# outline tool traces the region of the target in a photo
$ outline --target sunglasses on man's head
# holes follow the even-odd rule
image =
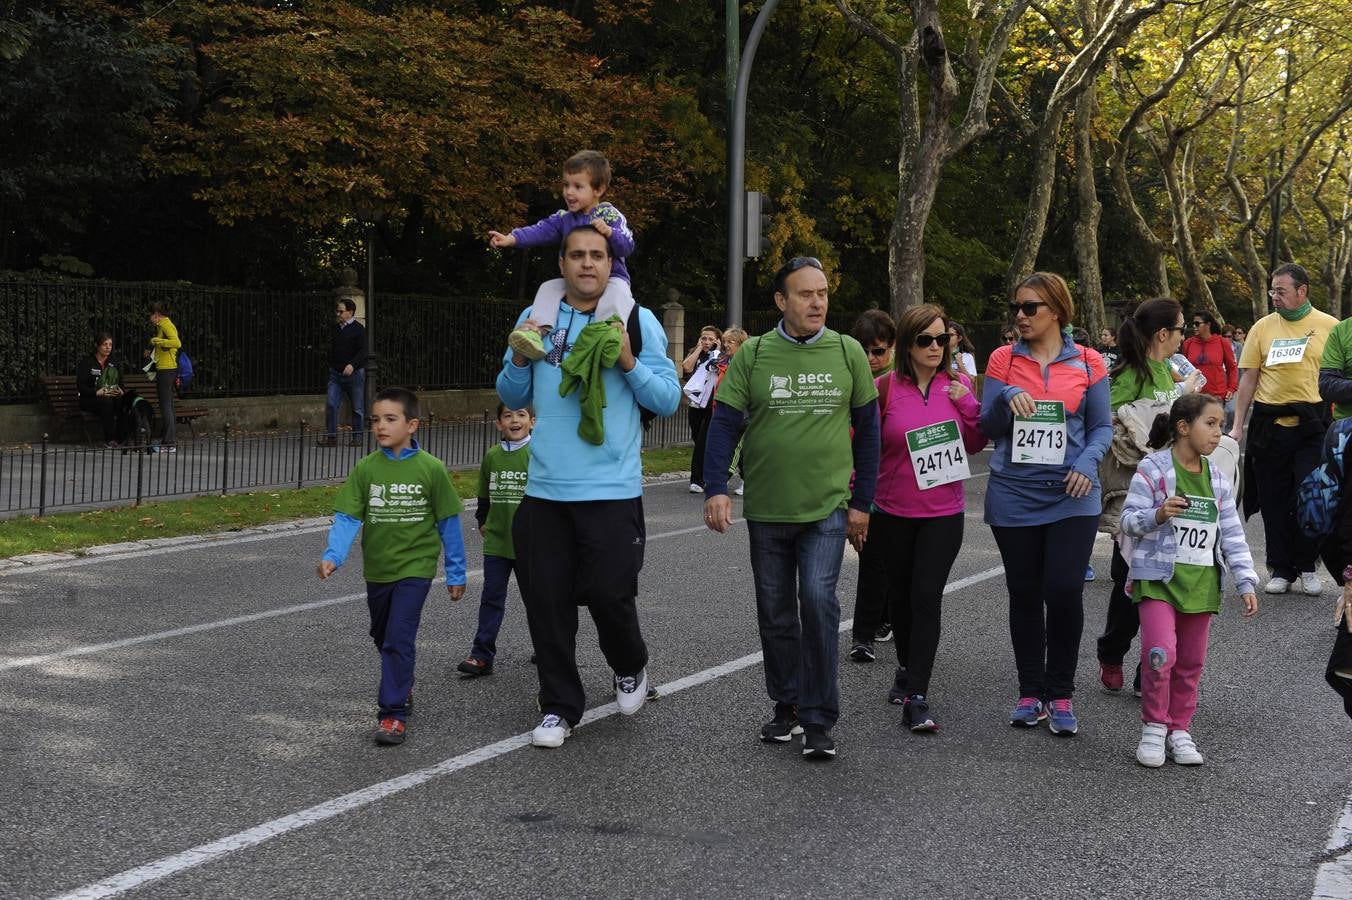
[[[933,345],[946,343],[949,339],[949,335],[945,333],[937,335],[923,333],[916,336],[915,341],[916,346],[923,349],[928,348]]]
[[[1020,313],[1027,317],[1032,319],[1037,313],[1039,308],[1048,305],[1045,301],[1031,301],[1027,302],[1014,302],[1009,304],[1011,317]]]
[[[867,350],[868,354],[876,358],[883,358],[890,352],[891,348],[889,347],[872,347]]]

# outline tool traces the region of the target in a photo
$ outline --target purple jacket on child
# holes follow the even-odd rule
[[[624,259],[635,250],[634,238],[622,213],[611,204],[602,202],[597,204],[591,212],[572,213],[564,208],[532,225],[513,229],[511,235],[516,239],[516,245],[521,247],[562,246],[563,240],[572,230],[582,227],[590,227],[592,221],[598,219],[606,223],[612,230],[609,240],[613,256],[613,262],[610,277],[620,279],[627,284],[631,281]]]

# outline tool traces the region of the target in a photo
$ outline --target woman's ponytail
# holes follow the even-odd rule
[[[1170,413],[1159,413],[1155,418],[1151,426],[1147,442],[1149,448],[1157,450],[1162,449],[1172,444],[1174,437],[1174,432],[1172,420]]]

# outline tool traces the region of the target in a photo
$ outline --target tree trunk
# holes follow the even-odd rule
[[[1057,138],[1064,115],[1049,111],[1039,126],[1035,137],[1031,176],[1032,184],[1027,201],[1025,215],[1007,277],[1008,292],[1012,297],[1015,287],[1035,271],[1037,258],[1045,232],[1046,224],[1054,189],[1054,177],[1057,147]]]
[[[930,87],[926,113],[909,171],[909,178],[902,179],[889,240],[889,276],[892,314],[896,319],[907,307],[924,303],[924,232],[934,201],[952,133],[949,119],[955,106],[958,90],[947,57],[947,51],[939,24],[937,8],[927,7],[917,22],[920,59],[926,70]]]
[[[1219,320],[1221,318],[1205,276],[1191,233],[1190,199],[1185,186],[1183,173],[1179,169],[1178,147],[1171,144],[1155,148],[1170,201],[1174,234],[1174,245],[1177,256],[1184,273],[1189,300],[1195,308],[1200,307],[1208,311]],[[1185,148],[1182,166],[1185,170],[1190,151]]]
[[[1078,276],[1078,303],[1082,311],[1079,319],[1095,342],[1106,320],[1102,288],[1102,278],[1097,240],[1102,208],[1097,196],[1091,127],[1096,104],[1094,91],[1090,87],[1077,98],[1075,120],[1075,171],[1078,207],[1078,216],[1074,228],[1074,244]]]
[[[1115,156],[1108,170],[1118,204],[1126,214],[1127,220],[1145,258],[1145,266],[1150,276],[1150,290],[1154,296],[1169,296],[1170,288],[1165,243],[1153,231],[1135,201],[1134,194],[1127,176],[1125,162],[1120,163]]]

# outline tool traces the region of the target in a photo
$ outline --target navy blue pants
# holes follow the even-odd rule
[[[505,614],[508,580],[515,567],[515,559],[485,554],[483,569],[484,580],[478,615],[478,627],[470,654],[474,658],[490,663],[494,661],[496,653],[496,642]]]
[[[381,676],[378,694],[379,716],[405,720],[407,715],[407,699],[413,687],[416,637],[422,610],[432,582],[428,578],[407,578],[393,583],[367,582],[367,597],[371,618],[370,634],[381,656]]]

